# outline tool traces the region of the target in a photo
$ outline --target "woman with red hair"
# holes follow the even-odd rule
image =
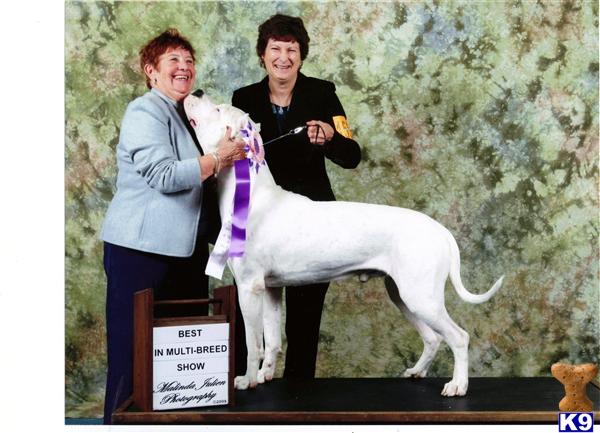
[[[204,272],[208,255],[208,240],[213,233],[218,233],[220,223],[212,183],[219,169],[232,165],[234,161],[245,157],[243,141],[230,140],[228,131],[221,140],[217,152],[205,155],[183,112],[183,99],[192,92],[196,77],[194,48],[177,30],[169,29],[147,43],[140,51],[140,62],[149,91],[129,104],[123,118],[116,152],[118,169],[116,192],[108,208],[101,235],[104,245],[104,266],[107,278],[106,318],[108,367],[105,401],[104,422],[110,425],[112,414],[132,392],[133,316],[133,298],[136,291],[153,288],[156,299],[206,298],[208,294],[208,279]]]

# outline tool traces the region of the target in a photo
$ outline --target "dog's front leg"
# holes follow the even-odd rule
[[[265,294],[264,283],[261,288],[251,284],[238,283],[238,293],[240,305],[245,325],[247,352],[247,369],[245,375],[236,377],[234,383],[235,388],[242,390],[256,387],[258,371],[260,362],[264,354],[263,343],[263,326],[262,315],[263,299]]]
[[[281,340],[281,310],[282,288],[267,288],[263,306],[263,319],[265,342],[265,357],[261,368],[258,374],[258,383],[262,383],[272,380],[276,366],[277,358],[281,350],[282,343]]]

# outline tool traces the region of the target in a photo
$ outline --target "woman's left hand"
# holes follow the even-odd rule
[[[331,125],[325,122],[320,121],[316,120],[311,120],[305,124],[309,127],[307,132],[309,139],[312,144],[322,145],[329,141],[333,138],[334,131]]]

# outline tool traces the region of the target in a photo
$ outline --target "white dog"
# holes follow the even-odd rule
[[[277,356],[281,349],[281,290],[273,287],[294,286],[334,280],[358,274],[364,276],[369,273],[385,274],[385,284],[390,297],[416,328],[424,342],[424,350],[416,365],[404,372],[403,377],[425,377],[442,340],[446,341],[454,354],[454,368],[452,380],[444,385],[442,396],[464,396],[468,387],[468,351],[469,335],[451,319],[445,308],[444,289],[448,274],[460,298],[471,303],[480,303],[489,300],[502,285],[502,276],[486,294],[475,295],[467,291],[461,282],[459,250],[455,240],[448,230],[430,217],[412,210],[387,206],[347,202],[315,202],[303,196],[286,191],[276,185],[266,165],[250,169],[251,192],[245,251],[242,257],[229,258],[228,263],[237,284],[240,304],[245,323],[248,358],[246,375],[235,378],[236,389],[246,389],[273,378]],[[214,152],[228,125],[232,130],[232,137],[249,124],[257,128],[248,115],[229,105],[215,105],[205,96],[198,97],[191,95],[184,100],[185,110],[205,153]],[[231,225],[236,180],[233,169],[226,169],[218,174],[219,205],[223,224],[222,235]],[[257,150],[249,155],[260,164],[256,157]]]

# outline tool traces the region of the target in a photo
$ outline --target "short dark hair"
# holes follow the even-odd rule
[[[146,84],[149,89],[151,88],[149,77],[145,74],[144,69],[146,64],[150,64],[156,68],[160,57],[170,49],[182,48],[188,51],[195,62],[195,51],[189,41],[179,33],[178,29],[170,28],[148,42],[140,51],[140,64],[146,80]]]
[[[301,18],[278,14],[272,16],[258,27],[258,36],[256,50],[260,63],[264,68],[264,63],[261,57],[264,55],[269,39],[288,42],[297,41],[300,47],[301,61],[307,57],[309,50],[309,45],[310,39]]]

